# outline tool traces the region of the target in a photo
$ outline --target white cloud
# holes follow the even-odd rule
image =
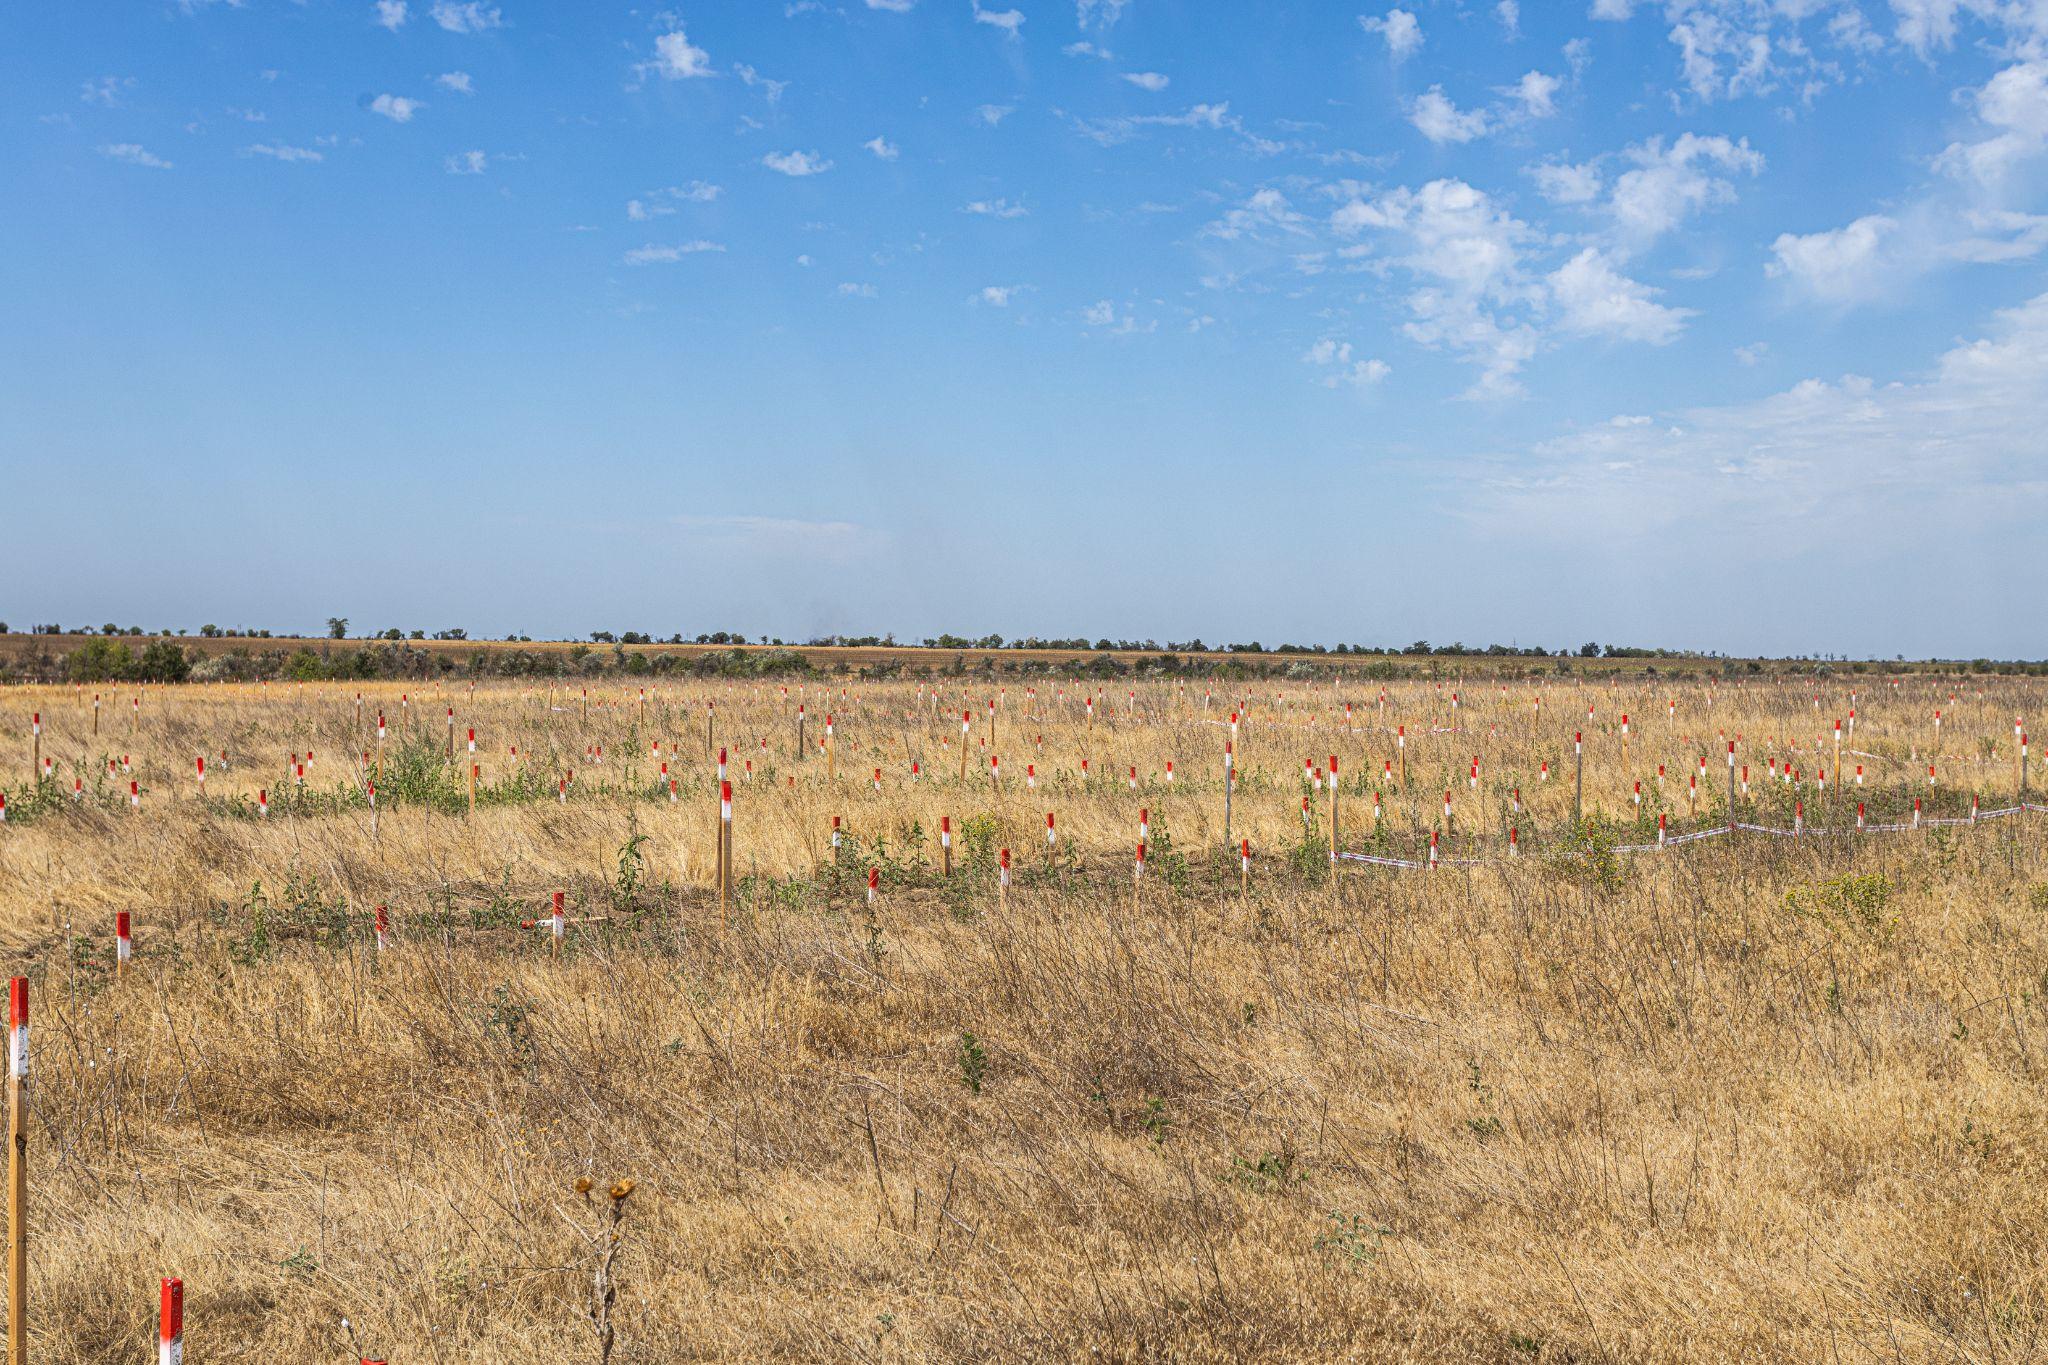
[[[1808,294],[1828,302],[1844,303],[1865,299],[1882,289],[1889,271],[1885,256],[1887,241],[1900,226],[1896,219],[1881,215],[1868,215],[1840,229],[1803,235],[1781,234],[1773,244],[1774,262],[1766,268],[1770,276],[1787,278]]]
[[[469,73],[460,71],[453,71],[436,76],[436,84],[453,92],[468,95],[475,93]]]
[[[1007,308],[1014,296],[1026,287],[1021,285],[992,285],[983,287],[970,301],[994,307]]]
[[[323,153],[313,149],[280,144],[254,144],[244,149],[244,154],[263,157],[287,163],[302,162],[318,163],[324,160]]]
[[[900,154],[900,147],[887,141],[885,137],[879,135],[862,145],[876,157],[884,161],[896,161]]]
[[[628,251],[623,258],[624,263],[634,266],[661,263],[675,263],[691,255],[709,253],[722,253],[727,249],[721,244],[700,239],[676,244],[649,244]]]
[[[1596,20],[1625,21],[1631,17],[1635,6],[1640,0],[1594,0],[1589,15]]]
[[[1937,167],[1991,191],[1999,189],[2018,166],[2041,155],[2048,146],[2048,59],[2020,62],[2002,69],[1970,97],[1980,120],[1997,133],[1974,143],[1952,143],[1937,159]]]
[[[998,11],[982,9],[980,0],[971,0],[974,20],[978,23],[993,26],[1004,31],[1007,37],[1013,40],[1018,38],[1026,17],[1020,10],[1012,9]]]
[[[1373,232],[1391,235],[1403,250],[1391,262],[1416,277],[1417,286],[1405,299],[1411,317],[1403,333],[1424,347],[1448,350],[1482,366],[1481,375],[1468,396],[1495,398],[1519,394],[1518,372],[1536,353],[1540,338],[1530,318],[1546,299],[1544,287],[1528,278],[1522,264],[1523,249],[1538,237],[1531,228],[1497,206],[1485,193],[1458,179],[1440,179],[1415,190],[1400,188],[1372,197],[1356,193],[1331,214],[1330,225],[1341,237]]]
[[[914,7],[915,0],[865,0],[866,7],[873,10],[879,10],[895,13],[906,13]]]
[[[156,156],[139,144],[130,143],[102,144],[98,149],[101,155],[123,163],[147,168],[168,170],[173,168],[173,163]]]
[[[1500,0],[1495,9],[1495,16],[1510,37],[1519,33],[1520,7],[1516,0]]]
[[[375,97],[368,106],[371,111],[398,123],[410,122],[417,110],[423,106],[423,102],[413,99],[385,93]]]
[[[1110,326],[1115,320],[1115,310],[1111,303],[1105,300],[1096,303],[1084,309],[1082,314],[1084,322],[1091,326]]]
[[[1334,389],[1343,386],[1366,388],[1377,384],[1391,373],[1390,366],[1377,358],[1355,359],[1352,343],[1326,338],[1315,342],[1301,357],[1302,362],[1327,371],[1318,381],[1325,387]]]
[[[1911,48],[1924,58],[1934,49],[1946,49],[1952,46],[1955,34],[1955,18],[1960,0],[1891,0],[1891,7],[1897,18],[1895,36],[1900,43]]]
[[[1007,105],[983,104],[976,109],[977,116],[988,126],[997,126],[1009,115],[1014,112],[1014,106]]]
[[[1084,29],[1094,24],[1105,30],[1117,22],[1129,0],[1077,0],[1077,24]]]
[[[833,163],[820,157],[814,152],[795,151],[786,153],[769,153],[760,160],[762,165],[791,177],[804,177],[822,173],[832,168]]]
[[[1003,219],[1011,219],[1025,216],[1030,212],[1025,205],[1013,202],[1004,197],[991,200],[980,200],[971,202],[964,207],[963,212],[975,215],[987,216]]]
[[[1761,363],[1770,349],[1768,343],[1759,341],[1735,348],[1734,355],[1739,362],[1746,367],[1753,367]]]
[[[1555,95],[1564,83],[1560,79],[1532,69],[1523,75],[1514,86],[1504,88],[1499,92],[1518,105],[1522,114],[1530,118],[1544,118],[1556,114]]]
[[[1590,163],[1579,165],[1552,162],[1539,164],[1529,170],[1544,198],[1556,204],[1578,204],[1590,202],[1598,197],[1603,187],[1598,167]]]
[[[470,0],[466,3],[459,3],[455,0],[435,0],[430,12],[433,19],[444,30],[455,33],[474,33],[503,26],[502,13],[496,6]]]
[[[1961,538],[1981,549],[2037,546],[2048,499],[2038,456],[2040,430],[2048,426],[2048,294],[1999,314],[1988,335],[1954,345],[1921,378],[1885,383],[1851,375],[1834,381],[1811,379],[1759,401],[1681,411],[1655,424],[1592,427],[1488,463],[1474,492],[1469,469],[1451,471],[1479,522],[1474,533],[1576,536],[1588,525],[1607,527],[1618,540],[1651,544],[1685,562],[1709,542],[1767,546],[1800,540],[1811,508],[1822,506],[1869,543],[1940,545]],[[1987,608],[2010,611],[2009,594],[1991,593]]]
[[[673,207],[659,204],[650,204],[638,198],[628,200],[625,210],[628,221],[644,222],[672,214],[676,211]]]
[[[705,203],[715,201],[723,192],[721,186],[700,180],[694,180],[682,186],[663,189],[662,193],[672,198],[688,202]]]
[[[1409,121],[1433,143],[1466,143],[1484,135],[1488,127],[1488,118],[1484,110],[1461,111],[1444,95],[1440,86],[1432,85],[1429,90],[1410,103]]]
[[[394,32],[403,26],[409,17],[407,0],[376,0],[374,23]]]
[[[1144,72],[1140,73],[1122,73],[1122,80],[1149,92],[1157,93],[1166,89],[1170,83],[1170,78],[1163,74],[1155,72]]]
[[[655,58],[651,66],[662,78],[673,80],[714,76],[708,52],[691,44],[682,28],[679,26],[657,37],[655,43]]]
[[[872,283],[842,282],[837,287],[836,292],[839,297],[874,299],[878,297],[878,291]]]
[[[1360,16],[1358,22],[1365,31],[1380,34],[1385,41],[1390,58],[1397,63],[1403,61],[1422,47],[1424,38],[1418,21],[1413,13],[1399,8],[1389,10],[1384,17]]]
[[[1588,247],[1548,277],[1551,293],[1561,312],[1561,326],[1567,332],[1663,345],[1677,338],[1692,310],[1665,306],[1655,302],[1656,290],[1620,275],[1598,248]]]
[[[1061,50],[1064,55],[1071,57],[1092,57],[1107,61],[1113,59],[1113,55],[1110,51],[1087,40],[1079,40],[1063,46]]]
[[[444,168],[447,173],[461,175],[478,175],[485,171],[488,159],[486,153],[481,150],[471,150],[452,154],[444,159]]]
[[[1729,173],[1759,174],[1765,165],[1763,155],[1751,149],[1746,139],[1734,143],[1722,136],[1702,137],[1686,132],[1667,148],[1660,137],[1629,147],[1624,155],[1635,167],[1616,178],[1608,205],[1623,243],[1631,249],[1640,249],[1704,208],[1733,201],[1736,193],[1731,181],[1709,173],[1715,169]]]

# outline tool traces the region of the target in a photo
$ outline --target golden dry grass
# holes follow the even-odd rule
[[[1600,686],[1512,684],[1507,697],[1379,687],[1255,689],[1232,825],[1258,853],[1249,894],[1221,852],[1220,739],[1197,686],[1111,684],[1090,728],[1074,684],[1008,690],[997,720],[1005,780],[958,782],[959,683],[934,707],[907,682],[806,689],[812,727],[834,710],[837,781],[790,758],[793,718],[775,687],[596,688],[590,714],[567,692],[362,687],[393,721],[375,840],[347,755],[368,747],[346,686],[150,689],[137,727],[110,705],[98,744],[71,688],[12,690],[0,752],[15,817],[0,833],[0,931],[35,992],[31,1305],[38,1361],[139,1359],[153,1336],[156,1277],[183,1275],[194,1360],[352,1360],[340,1319],[391,1361],[597,1360],[587,1307],[607,1184],[626,1176],[613,1360],[2026,1360],[2048,1354],[2048,1113],[2037,1068],[2048,1041],[2048,815],[1854,841],[1733,839],[1614,860],[1568,844],[1570,736],[1592,698],[1587,806],[1627,822],[1632,781],[1667,764],[1663,804],[1685,825],[1684,772],[1728,729],[1773,824],[1800,798],[1824,821],[1812,747],[1850,703],[1839,683],[1668,688]],[[1924,796],[1933,707],[1945,710],[1935,797],[1949,810],[2011,801],[2013,716],[2033,709],[2027,685],[1912,682],[1859,695],[1857,741],[1872,806]],[[1380,722],[1409,727],[1410,790],[1386,794],[1380,848],[1413,855],[1453,791],[1456,850],[1492,849],[1513,822],[1533,851],[1519,862],[1423,874],[1348,867],[1335,880],[1300,815],[1301,758],[1341,755],[1346,845],[1372,841],[1370,778],[1395,751]],[[715,807],[702,751],[707,696],[723,741],[758,764],[738,785],[738,891],[724,924],[708,879]],[[475,816],[429,776],[449,705],[479,730],[488,799]],[[311,745],[310,798],[261,820],[239,803]],[[60,794],[26,797],[27,712],[41,709]],[[948,814],[962,838],[949,884],[904,841]],[[559,887],[583,922],[557,962],[529,919]],[[125,773],[78,805],[62,794],[126,751],[145,798],[130,812]],[[110,972],[112,910],[135,912],[138,957],[124,980]],[[1154,820],[1153,870],[1134,901],[1129,872],[1138,807]],[[826,840],[837,813],[862,850],[835,879]],[[1767,789],[1763,761],[1792,753],[1809,786]],[[1018,882],[999,905],[987,851],[1013,846]],[[680,802],[656,794],[652,738],[674,755]],[[638,884],[620,886],[620,845],[646,834]],[[1058,811],[1063,856],[1044,870],[1044,810]],[[869,861],[891,868],[872,912],[860,892]],[[375,952],[368,916],[391,906],[393,947]],[[507,750],[516,743],[542,797],[523,798]],[[190,774],[199,751],[213,755],[204,803]],[[580,782],[561,804],[552,778],[573,764]],[[1629,762],[1611,728],[1632,713]]]

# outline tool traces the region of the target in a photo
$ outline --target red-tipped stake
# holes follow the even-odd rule
[[[1035,789],[1035,764],[1027,763],[1027,772],[1026,777],[1027,789]]]
[[[130,911],[116,911],[116,968],[117,976],[125,974],[132,955]]]
[[[1857,808],[1857,827],[1860,832],[1865,828],[1865,804],[1859,800]]]
[[[1429,870],[1435,870],[1438,864],[1438,845],[1439,835],[1437,831],[1431,831],[1428,851],[1428,866]]]
[[[9,1365],[27,1365],[26,1289],[27,1273],[25,1093],[29,1074],[29,1002],[27,978],[13,977],[9,987],[10,1038],[8,1084],[8,1327]]]
[[[879,881],[879,872],[877,868],[871,867],[868,874],[867,889],[867,903],[872,906],[878,897]]]
[[[1509,856],[1513,858],[1519,856],[1518,831],[1516,827],[1511,826],[1509,833]]]
[[[1913,803],[1912,827],[1917,830],[1920,826],[1921,822],[1921,799],[1916,796]]]
[[[388,919],[386,906],[380,904],[375,908],[373,921],[376,949],[381,955],[388,947]]]
[[[1138,825],[1139,842],[1141,846],[1149,840],[1149,809],[1141,808]]]
[[[721,924],[722,929],[727,921],[732,885],[733,847],[733,793],[730,781],[720,780],[720,816],[718,858],[718,876]]]
[[[139,812],[140,805],[139,790],[139,781],[131,779],[131,809]]]
[[[1658,818],[1658,831],[1657,842],[1660,849],[1664,848],[1666,841],[1666,815],[1660,811]]]
[[[1803,832],[1803,800],[1795,801],[1795,814],[1794,831],[1795,835]]]
[[[1247,889],[1251,862],[1251,857],[1248,838],[1241,840],[1240,853],[1241,892]]]
[[[941,815],[940,838],[942,857],[942,876],[950,877],[952,869],[952,840],[949,815]]]
[[[566,932],[565,892],[557,891],[552,894],[552,904],[550,924],[551,940],[551,954],[556,957],[560,956]]]
[[[159,1365],[183,1365],[183,1288],[181,1279],[168,1277],[161,1280],[160,1292]]]

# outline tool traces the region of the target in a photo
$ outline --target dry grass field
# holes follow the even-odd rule
[[[69,1365],[147,1357],[160,1275],[184,1278],[189,1359],[208,1362],[842,1360],[2025,1361],[2048,1355],[2048,813],[1933,825],[2014,804],[2022,776],[2014,718],[2038,714],[2037,683],[1933,676],[1673,681],[1615,674],[1592,681],[1483,675],[1461,682],[704,681],[533,683],[14,686],[0,693],[0,936],[32,995],[28,1300],[34,1360]],[[1727,741],[1737,742],[1738,819],[1808,835],[1735,834],[1654,852],[1616,849],[1728,822]],[[732,885],[715,887],[718,748],[734,787]],[[1446,864],[1421,872],[1330,859],[1332,754],[1341,849]],[[115,972],[115,912],[133,916],[134,961]],[[1583,827],[1573,826],[1574,731],[1584,733]],[[544,925],[556,890],[570,921],[559,955]],[[1240,718],[1226,846],[1224,744]],[[1145,876],[1132,877],[1140,811],[1150,816]]]

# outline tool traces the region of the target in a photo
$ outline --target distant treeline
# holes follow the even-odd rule
[[[1882,662],[1815,660],[1740,661],[1588,646],[1573,656],[1507,650],[1284,648],[1264,653],[1251,644],[1218,659],[1213,651],[1196,654],[1200,641],[1171,648],[1079,645],[1086,657],[1063,660],[1008,654],[1009,648],[974,643],[865,661],[811,656],[794,647],[718,648],[674,652],[612,644],[530,649],[495,644],[477,648],[420,647],[409,641],[345,642],[267,648],[257,645],[200,651],[163,636],[138,640],[122,634],[85,637],[66,652],[39,646],[0,660],[0,680],[102,682],[403,680],[450,676],[559,678],[626,677],[913,677],[981,675],[1111,678],[1134,677],[1313,679],[1337,673],[1364,680],[1456,676],[1461,658],[1501,659],[1487,671],[1497,677],[1569,676],[1593,658],[1645,660],[1641,672],[1680,679],[1732,675],[1884,674],[1894,667]],[[1977,673],[2048,675],[2048,664],[1978,660],[1950,668]]]

